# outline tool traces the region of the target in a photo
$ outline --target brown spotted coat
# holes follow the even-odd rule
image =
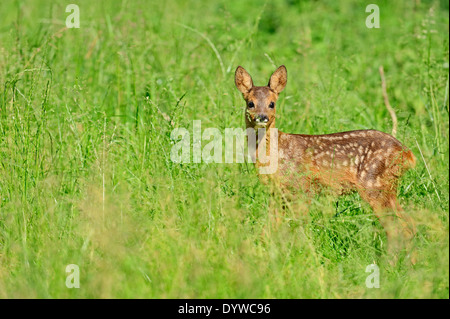
[[[289,134],[278,131],[278,169],[272,177],[283,189],[295,191],[300,189],[307,192],[326,186],[342,194],[356,190],[372,207],[385,228],[389,238],[394,233],[398,234],[398,229],[391,231],[392,218],[399,217],[404,221],[409,219],[399,212],[402,210],[397,200],[397,189],[399,177],[408,169],[415,166],[415,158],[412,152],[391,135],[375,130],[359,130],[322,135]],[[275,122],[276,102],[279,94],[284,88],[287,82],[287,72],[285,66],[280,66],[272,75],[267,86],[254,86],[252,79],[245,69],[239,66],[235,74],[235,84],[242,94],[247,105],[245,113],[246,128],[266,128],[265,138],[270,154],[270,128],[275,128]],[[382,214],[387,211],[395,212],[395,216]],[[257,159],[256,166],[263,166]],[[404,226],[411,221],[405,221]]]

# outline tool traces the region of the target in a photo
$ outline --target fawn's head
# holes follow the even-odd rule
[[[246,118],[247,126],[255,128],[264,127],[269,127],[273,122],[275,118],[276,107],[276,103],[279,93],[285,88],[287,81],[287,71],[284,65],[281,65],[271,76],[267,86],[254,86],[252,79],[248,72],[240,66],[237,67],[235,74],[235,83],[237,88],[243,95],[244,99],[246,102]]]

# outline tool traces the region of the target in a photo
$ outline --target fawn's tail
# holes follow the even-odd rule
[[[416,159],[413,153],[409,150],[405,153],[407,167],[408,169],[410,168],[414,168],[416,164]]]

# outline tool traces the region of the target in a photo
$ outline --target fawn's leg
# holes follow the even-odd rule
[[[402,209],[397,200],[396,195],[396,191],[394,190],[371,189],[361,192],[361,196],[371,205],[377,218],[378,218],[386,233],[388,244],[388,251],[397,253],[401,249],[408,248],[407,245],[415,234],[414,225],[410,217],[402,213]]]

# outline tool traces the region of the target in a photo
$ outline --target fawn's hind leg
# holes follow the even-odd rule
[[[402,209],[397,200],[396,193],[396,189],[385,190],[381,189],[371,189],[359,192],[363,199],[369,202],[386,233],[388,244],[388,251],[393,252],[397,252],[401,249],[409,249],[408,245],[415,234],[415,228],[412,219],[408,216],[402,213]]]

